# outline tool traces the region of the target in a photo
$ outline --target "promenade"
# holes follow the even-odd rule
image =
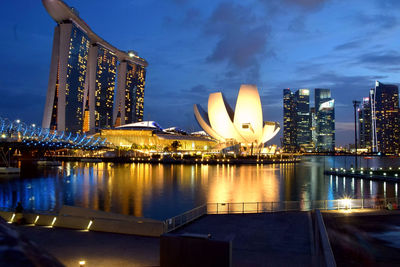
[[[122,266],[159,266],[159,238],[153,237],[143,237],[139,236],[89,231],[83,231],[59,228],[54,228],[35,226],[17,226],[15,229],[42,248],[57,258],[60,262],[66,266],[77,267],[80,260],[86,260],[86,267],[99,267]]]
[[[317,266],[316,251],[311,212],[291,211],[281,212],[250,214],[234,214],[206,215],[172,232],[172,234],[211,234],[212,239],[232,239],[232,266]],[[45,227],[39,226],[16,226],[15,229],[57,258],[62,263],[68,266],[78,266],[79,260],[86,260],[86,266],[159,266],[160,250],[159,237],[144,237],[140,236]],[[324,211],[323,216],[337,266],[352,266],[362,264],[368,266],[397,266],[400,261],[400,237],[399,233],[400,217],[400,211],[392,211],[372,209],[356,209],[352,210],[338,210]]]
[[[179,234],[186,233],[210,234],[217,239],[225,239],[233,236],[232,249],[232,258],[233,266],[311,266],[313,253],[312,226],[311,218],[309,212],[279,212],[275,213],[268,213],[252,214],[208,215],[201,218],[188,225],[178,229],[175,233]]]

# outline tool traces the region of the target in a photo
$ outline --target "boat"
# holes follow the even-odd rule
[[[0,167],[0,175],[5,174],[20,174],[20,168],[8,167]]]

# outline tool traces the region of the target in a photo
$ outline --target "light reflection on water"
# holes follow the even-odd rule
[[[171,217],[207,202],[260,202],[302,200],[306,201],[315,200],[337,199],[346,196],[354,198],[366,198],[378,196],[397,197],[397,183],[379,182],[349,178],[343,178],[323,175],[324,168],[350,167],[354,160],[349,157],[304,157],[302,162],[298,164],[254,165],[179,165],[143,164],[77,163],[63,163],[63,167],[50,167],[44,168],[23,164],[21,178],[0,178],[0,207],[15,207],[17,201],[21,201],[26,210],[58,210],[63,204],[80,206],[95,209],[160,219]],[[360,165],[372,167],[398,167],[397,159],[362,159]]]

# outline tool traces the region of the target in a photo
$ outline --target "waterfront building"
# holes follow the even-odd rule
[[[178,150],[183,151],[208,151],[217,145],[216,141],[208,136],[195,133],[189,134],[176,131],[172,131],[172,128],[164,129],[157,123],[153,121],[143,121],[134,123],[122,125],[113,129],[102,129],[97,135],[107,139],[108,142],[118,147],[126,148],[130,148],[157,152],[161,152],[170,147],[172,143],[176,141],[179,142],[179,146]]]
[[[94,33],[79,15],[76,9],[71,8],[60,0],[42,0],[43,4],[50,15],[57,23],[54,33],[48,88],[42,123],[42,127],[60,131],[67,131],[80,133],[84,131],[94,132],[99,129],[113,127],[117,119],[118,114],[124,115],[120,120],[121,124],[143,120],[143,109],[145,77],[147,62],[138,56],[136,52],[124,52],[114,47]],[[115,97],[115,85],[117,81],[117,97]]]
[[[296,142],[298,150],[303,151],[311,151],[311,143],[312,139],[311,128],[310,104],[310,89],[300,89],[295,92],[296,117],[296,131],[297,133]]]
[[[330,89],[315,88],[315,102],[316,124],[316,152],[333,152],[335,149],[335,110],[334,105],[335,101],[331,97],[331,93]]]
[[[267,122],[263,121],[263,115],[260,97],[256,85],[241,85],[237,99],[235,110],[230,107],[222,93],[218,92],[210,94],[208,101],[208,113],[198,104],[194,104],[194,114],[198,123],[202,129],[226,147],[232,147],[239,144],[242,152],[250,154],[257,151],[261,151],[267,141],[273,138],[278,132],[280,128],[279,123],[275,122]]]
[[[384,84],[376,80],[375,87],[370,92],[372,115],[372,148],[373,152],[380,152],[390,154],[399,153],[399,105],[398,86],[396,85]]]
[[[359,147],[362,149],[367,149],[367,151],[371,152],[372,144],[372,125],[371,106],[371,102],[369,97],[364,97],[361,106],[358,110],[359,132]]]
[[[296,141],[297,132],[296,129],[296,109],[294,96],[293,92],[289,89],[284,89],[283,92],[283,144],[283,148],[285,152],[294,152],[297,150]]]

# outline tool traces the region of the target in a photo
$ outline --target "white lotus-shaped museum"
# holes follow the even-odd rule
[[[260,97],[256,86],[244,84],[240,88],[234,112],[221,92],[211,93],[208,100],[208,113],[198,104],[194,104],[194,114],[199,124],[203,129],[207,133],[212,137],[223,143],[239,143],[245,146],[255,146],[262,147],[266,142],[270,140],[279,132],[280,128],[279,123],[275,122],[264,122]]]

